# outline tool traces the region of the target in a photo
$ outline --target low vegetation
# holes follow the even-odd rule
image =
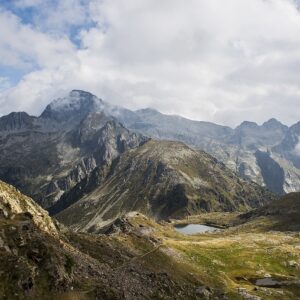
[[[193,235],[183,235],[174,230],[173,224],[179,221],[168,222],[162,221],[158,223],[140,213],[129,213],[117,220],[98,234],[74,232],[64,228],[59,229],[49,216],[29,198],[24,196],[10,186],[0,183],[1,198],[0,217],[0,293],[2,299],[118,299],[214,299],[218,300],[235,299],[296,299],[300,297],[300,236],[298,231],[299,221],[296,217],[299,213],[299,195],[294,194],[273,205],[246,214],[216,213],[195,215],[180,221],[188,223],[200,223],[213,224],[226,229],[220,231]],[[291,231],[282,230],[289,220]],[[35,216],[41,216],[37,223]],[[286,201],[283,211],[282,201]]]

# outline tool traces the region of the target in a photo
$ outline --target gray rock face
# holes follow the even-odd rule
[[[280,154],[286,159],[292,162],[296,168],[300,168],[300,122],[299,122],[288,129],[288,131],[281,143],[275,147],[274,146],[274,151],[278,152]]]
[[[19,130],[26,129],[33,129],[36,118],[28,115],[26,112],[13,112],[8,115],[1,118],[0,119],[0,130],[3,132]]]
[[[260,167],[261,173],[264,181],[269,188],[273,191],[279,195],[283,195],[284,193],[284,188],[283,190],[284,184],[285,176],[283,168],[274,160],[271,158],[269,153],[263,152],[257,150],[255,154],[258,166]]]
[[[259,125],[253,122],[244,122],[235,129],[206,122],[193,121],[178,116],[161,114],[157,111],[150,109],[143,109],[135,112],[135,116],[132,118],[132,112],[123,111],[118,117],[125,125],[129,129],[136,131],[153,138],[181,141],[194,148],[203,150],[214,156],[240,175],[268,188],[272,191],[279,194],[300,191],[300,123],[289,128],[275,119],[271,119],[263,124]],[[276,186],[267,179],[266,174],[270,174],[268,169],[270,164],[275,165],[283,172],[283,180],[276,181]],[[260,156],[258,161],[257,152],[266,154]]]
[[[86,92],[72,91],[68,97],[56,100],[49,105],[40,117],[31,117],[24,113],[13,113],[0,119],[0,147],[1,151],[0,162],[0,178],[16,186],[24,193],[31,196],[44,207],[48,207],[58,200],[63,193],[71,188],[83,179],[97,166],[110,163],[115,157],[129,149],[137,147],[148,139],[137,133],[133,133],[128,130],[113,117],[105,114],[102,100]]]
[[[120,113],[118,117],[120,121],[124,123],[127,128],[141,132],[145,135],[159,139],[175,140],[180,141],[198,148],[202,148],[220,139],[224,139],[232,134],[233,130],[228,127],[222,126],[207,122],[193,121],[182,117],[162,114],[155,110],[151,109],[143,109],[135,112],[135,117],[131,119],[128,115],[128,112],[124,111]]]

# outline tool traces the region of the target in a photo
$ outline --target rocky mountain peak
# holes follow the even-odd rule
[[[291,129],[291,130],[295,132],[300,134],[300,122],[298,122],[289,128]]]
[[[160,114],[157,110],[150,108],[144,108],[146,109],[142,109],[135,111],[139,114],[144,115],[155,115]]]
[[[236,128],[237,130],[241,129],[239,130],[244,129],[254,129],[258,127],[259,127],[257,123],[249,121],[245,121],[243,122]]]
[[[57,121],[62,121],[67,120],[71,118],[76,118],[81,120],[87,113],[92,112],[101,111],[104,109],[104,105],[103,101],[91,93],[79,90],[72,90],[67,97],[59,98],[53,101],[48,105],[44,111],[41,116],[43,118],[47,118],[54,119]]]
[[[8,115],[0,118],[0,131],[21,130],[19,129],[30,128],[33,126],[33,121],[35,117],[30,116],[25,112],[13,112]]]
[[[271,118],[271,119],[263,123],[262,127],[266,128],[267,129],[287,129],[289,128],[281,123],[281,122],[274,118]]]
[[[69,93],[70,97],[79,97],[77,96],[84,97],[96,97],[91,93],[86,91],[75,89],[73,90]]]

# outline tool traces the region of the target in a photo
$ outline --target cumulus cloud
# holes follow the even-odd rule
[[[298,138],[299,143],[298,141],[298,144],[296,144],[294,151],[295,154],[299,156],[300,156],[300,135]]]
[[[22,9],[26,14],[26,9],[31,9],[31,22],[38,28],[43,30],[58,33],[68,33],[72,26],[78,26],[83,25],[89,22],[89,2],[92,0],[12,0],[12,7],[18,12],[22,13]]]
[[[0,91],[8,89],[11,85],[10,80],[9,82],[9,78],[5,77],[0,77]]]
[[[51,68],[62,64],[65,60],[67,58],[71,57],[74,53],[74,47],[68,38],[58,38],[55,36],[45,34],[37,30],[31,26],[22,24],[21,20],[10,12],[4,11],[0,12],[0,28],[6,28],[0,32],[0,46],[1,64],[18,68]]]
[[[28,69],[27,73],[18,84],[0,92],[0,113],[4,114],[12,110],[26,110],[37,115],[51,98],[64,93],[73,88],[86,89],[113,103],[135,109],[149,106],[167,113],[175,113],[199,120],[208,120],[233,126],[246,119],[261,122],[271,117],[275,117],[289,124],[298,121],[300,86],[298,72],[300,64],[300,16],[296,0],[228,0],[221,2],[217,0],[191,0],[187,2],[176,0],[155,1],[151,0],[92,0],[88,1],[72,0],[53,1],[55,7],[47,1],[29,0],[19,0],[14,4],[21,8],[33,6],[37,9],[31,25],[26,24],[12,12],[5,10],[0,11],[0,24],[7,24],[5,32],[0,33],[0,60],[11,66]],[[75,25],[78,44],[74,45],[70,33]]]

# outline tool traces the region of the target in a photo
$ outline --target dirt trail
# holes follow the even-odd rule
[[[112,270],[118,270],[125,267],[129,265],[135,260],[141,259],[153,253],[159,249],[163,244],[160,244],[153,249],[152,250],[145,253],[143,255],[137,256],[133,258],[127,262],[122,265],[115,268]]]

